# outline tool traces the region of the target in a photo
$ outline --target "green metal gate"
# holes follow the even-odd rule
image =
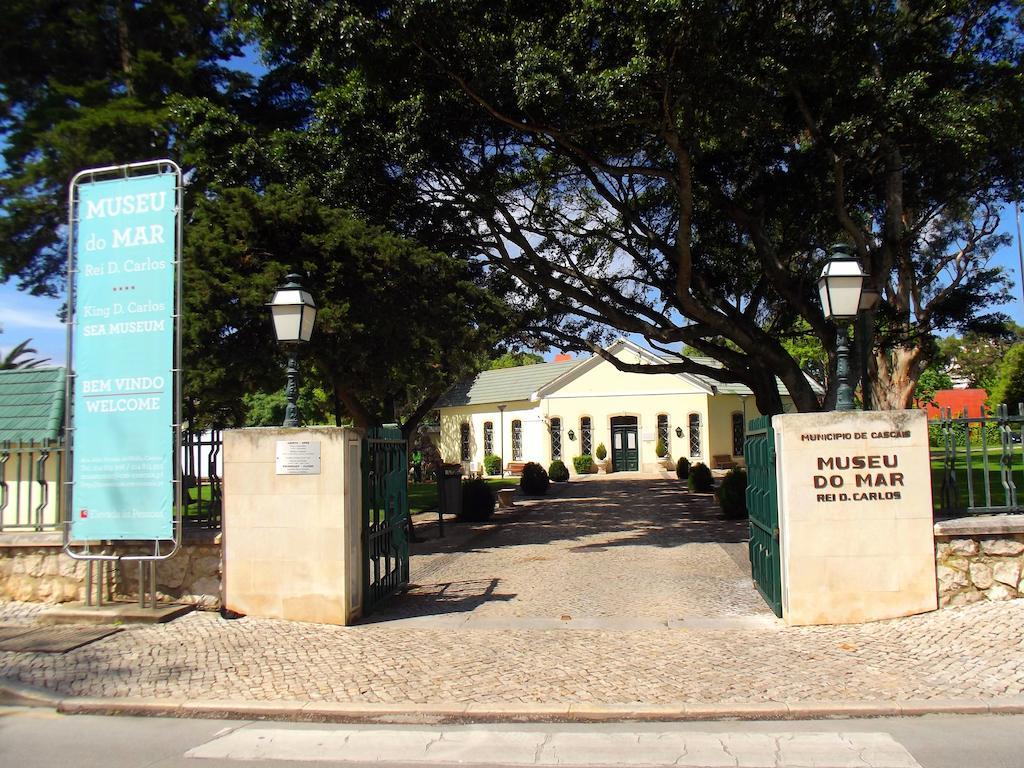
[[[409,583],[409,547],[406,528],[408,519],[407,444],[398,427],[392,424],[370,429],[362,445],[363,567],[365,591],[363,613],[368,613],[381,601],[400,590]]]
[[[780,545],[780,536],[778,520],[777,481],[774,434],[770,416],[763,416],[750,421],[744,445],[744,453],[748,476],[746,495],[750,532],[749,547],[753,581],[758,590],[777,616],[782,617]]]

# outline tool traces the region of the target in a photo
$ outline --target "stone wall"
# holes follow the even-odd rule
[[[1024,515],[991,515],[938,522],[935,526],[936,554],[936,572],[940,607],[953,607],[986,600],[1006,600],[1024,596]]]
[[[0,536],[0,600],[54,603],[84,600],[87,563],[64,555],[60,533],[5,533]],[[164,602],[189,603],[205,609],[220,608],[221,578],[221,550],[219,533],[213,531],[188,531],[180,550],[171,558],[157,563],[157,597]],[[106,598],[138,598],[138,565],[136,561],[117,562],[106,575]],[[141,548],[118,550],[123,553],[141,553]]]

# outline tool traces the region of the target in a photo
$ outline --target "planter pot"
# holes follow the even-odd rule
[[[595,460],[594,465],[598,474],[608,474],[610,471],[610,460]]]

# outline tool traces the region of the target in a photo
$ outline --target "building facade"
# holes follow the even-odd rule
[[[673,466],[679,457],[713,466],[741,465],[746,423],[759,415],[752,392],[742,385],[717,383],[705,377],[687,374],[648,374],[624,372],[597,355],[570,362],[549,363],[483,372],[451,389],[439,402],[441,431],[439,447],[444,461],[462,464],[465,472],[481,471],[485,454],[501,456],[503,465],[534,460],[546,468],[551,461],[560,458],[573,473],[572,458],[581,455],[595,456],[599,445],[605,445],[609,471],[651,471],[663,466]],[[667,360],[626,340],[619,340],[606,351],[630,364],[664,364]],[[655,450],[659,436],[667,449],[667,457],[659,458]]]

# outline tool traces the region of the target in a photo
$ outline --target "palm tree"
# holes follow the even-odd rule
[[[39,359],[41,358],[18,359],[28,355],[37,354],[37,350],[28,346],[32,339],[30,338],[12,348],[4,357],[0,358],[0,370],[27,369],[39,367],[50,361],[49,358]]]

